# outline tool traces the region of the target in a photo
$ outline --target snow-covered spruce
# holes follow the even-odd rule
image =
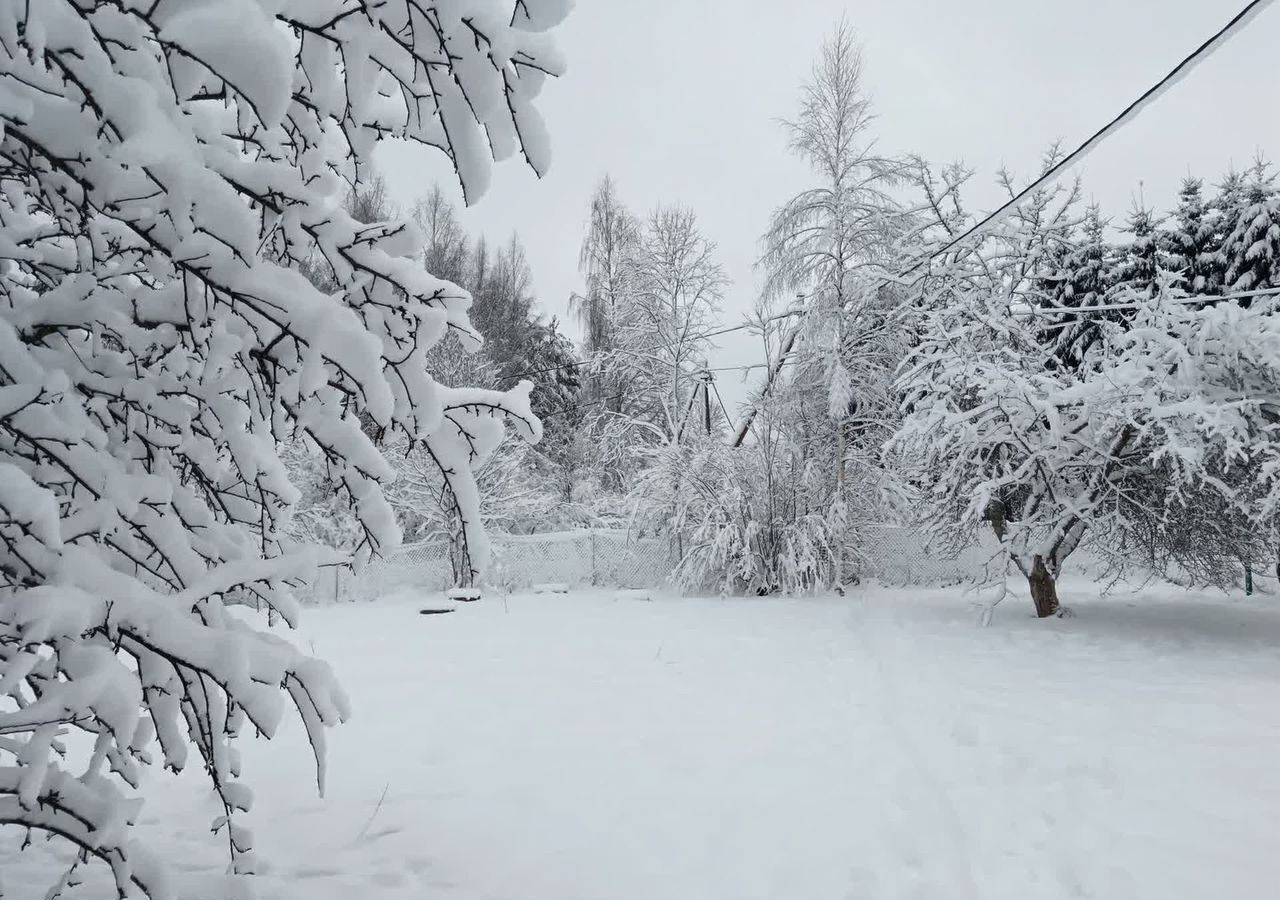
[[[546,135],[532,100],[562,64],[544,32],[562,19],[569,0],[368,3],[352,0],[175,0],[162,3],[45,0],[0,5],[0,172],[0,822],[57,836],[109,865],[121,894],[173,895],[162,869],[131,838],[141,768],[154,762],[181,769],[193,745],[225,808],[214,827],[225,834],[235,875],[254,871],[250,838],[236,818],[251,805],[234,746],[246,723],[269,738],[291,700],[306,725],[324,781],[324,729],[347,716],[347,702],[326,666],[228,610],[237,603],[292,622],[291,583],[308,575],[316,560],[284,538],[296,492],[276,451],[283,440],[301,435],[324,458],[329,478],[355,508],[364,552],[378,552],[400,538],[383,490],[392,472],[368,434],[397,434],[435,462],[452,487],[473,573],[485,557],[469,463],[492,449],[501,420],[536,440],[526,385],[506,393],[443,387],[426,371],[426,352],[449,330],[475,347],[465,292],[428,274],[413,258],[421,241],[408,223],[359,223],[340,206],[345,191],[368,177],[371,149],[384,136],[419,142],[447,153],[469,198],[485,190],[490,160],[518,152],[540,173],[547,165]],[[322,293],[295,269],[318,258],[338,288]]]

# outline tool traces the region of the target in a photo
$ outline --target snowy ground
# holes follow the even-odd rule
[[[483,601],[446,616],[418,616],[416,598],[309,611],[301,637],[337,667],[353,697],[358,717],[333,734],[329,797],[317,800],[298,729],[246,751],[246,769],[257,792],[256,847],[274,866],[258,883],[264,898],[446,898],[450,900],[841,900],[991,900],[1273,897],[1280,880],[1280,601],[1141,594],[1091,600],[1067,586],[1076,618],[1039,623],[1027,618],[1028,603],[1003,606],[984,630],[954,591],[873,591],[840,600],[613,600],[610,595],[526,596]],[[219,869],[221,845],[205,831],[214,809],[197,773],[165,779],[148,808],[148,833],[179,871]],[[5,897],[25,897],[37,868],[53,880],[44,851],[13,857],[14,835],[3,836],[0,851]],[[99,884],[66,897],[106,897]]]

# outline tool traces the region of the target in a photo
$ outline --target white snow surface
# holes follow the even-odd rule
[[[688,599],[655,595],[653,603],[622,603],[601,592],[488,597],[449,616],[419,617],[426,593],[307,612],[293,641],[331,661],[352,697],[354,718],[331,734],[328,798],[317,800],[301,724],[288,718],[276,740],[245,745],[245,772],[258,798],[250,817],[266,872],[252,879],[261,898],[446,898],[450,900],[813,900],[1113,898],[1119,900],[1273,896],[1280,879],[1280,767],[1274,763],[1280,740],[1280,607],[1270,595],[1252,601],[1155,589],[1097,598],[1096,590],[1067,580],[1062,589],[1076,616],[1042,623],[1008,601],[984,629],[955,590],[862,589],[843,599]],[[182,881],[223,871],[225,844],[206,827],[217,807],[200,772],[155,773],[141,829]],[[19,835],[0,829],[0,877],[6,897],[38,896],[58,878],[55,852],[41,844],[18,855]],[[102,866],[94,865],[68,899],[113,896]]]

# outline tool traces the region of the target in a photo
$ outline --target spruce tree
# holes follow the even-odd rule
[[[1192,294],[1221,294],[1225,273],[1221,255],[1221,235],[1215,225],[1213,210],[1203,197],[1203,180],[1189,176],[1183,182],[1179,194],[1179,201],[1169,230],[1164,233],[1164,241],[1170,267],[1183,276],[1185,289]]]
[[[1224,242],[1223,255],[1226,265],[1226,287],[1229,292],[1245,292],[1280,287],[1280,199],[1271,165],[1260,158],[1251,170],[1233,229]]]
[[[1135,202],[1126,222],[1124,233],[1132,236],[1124,251],[1118,267],[1116,286],[1129,289],[1141,295],[1154,296],[1157,289],[1159,271],[1172,268],[1173,262],[1161,246],[1159,230],[1160,222],[1151,210],[1141,203]]]
[[[1222,277],[1221,290],[1225,290],[1226,273],[1229,266],[1225,246],[1228,239],[1234,231],[1245,205],[1245,175],[1232,168],[1223,177],[1217,188],[1217,193],[1209,205],[1209,214],[1213,230],[1215,246],[1219,249],[1215,264]]]
[[[1056,277],[1046,290],[1051,306],[1076,308],[1103,305],[1116,279],[1115,249],[1107,243],[1105,233],[1109,221],[1102,218],[1099,206],[1093,204],[1088,207],[1078,236],[1064,252],[1056,268]],[[1047,344],[1052,347],[1053,357],[1059,365],[1070,368],[1078,366],[1085,352],[1098,336],[1098,314],[1062,313],[1052,319],[1044,334]]]

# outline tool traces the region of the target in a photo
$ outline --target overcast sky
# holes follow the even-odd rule
[[[736,324],[756,300],[758,239],[773,208],[810,182],[806,170],[788,155],[778,119],[793,114],[801,85],[825,35],[843,14],[854,27],[864,48],[866,84],[879,116],[875,130],[884,151],[917,153],[939,163],[962,160],[977,170],[970,203],[990,203],[997,196],[988,188],[1000,164],[1030,175],[1046,145],[1059,138],[1072,147],[1103,124],[1227,21],[1244,0],[855,0],[737,0],[582,0],[556,35],[570,67],[564,78],[548,83],[539,102],[554,142],[552,170],[541,182],[516,159],[497,166],[490,191],[463,217],[470,230],[500,240],[517,230],[526,247],[541,308],[568,321],[567,297],[582,285],[576,261],[592,191],[606,171],[614,177],[625,201],[639,214],[659,204],[680,203],[693,209],[732,280],[722,312],[726,324]],[[1179,180],[1190,172],[1215,182],[1229,164],[1246,167],[1259,149],[1280,157],[1280,81],[1274,71],[1280,38],[1280,8],[1271,8],[1166,96],[1094,152],[1084,165],[1085,189],[1118,218],[1129,209],[1142,181],[1146,200],[1161,209],[1171,205]],[[391,146],[380,154],[395,201],[405,208],[450,172],[425,149]],[[759,362],[759,349],[744,332],[723,337],[713,365]],[[762,373],[719,373],[719,386],[735,406]]]

